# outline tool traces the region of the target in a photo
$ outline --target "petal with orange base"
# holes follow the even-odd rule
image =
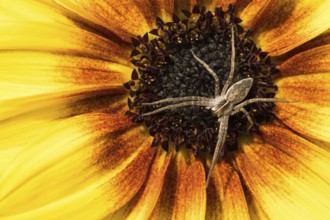
[[[164,188],[151,216],[150,219],[165,219],[169,218],[176,219],[205,219],[206,209],[206,200],[205,177],[204,168],[202,162],[198,161],[189,150],[182,149],[184,150],[178,152],[175,157],[175,161],[170,165],[169,170],[170,171],[167,175]]]
[[[100,90],[121,88],[121,94],[126,93],[122,85],[130,79],[131,68],[115,63],[81,57],[66,55],[56,55],[48,53],[18,52],[10,52],[8,53],[0,53],[0,63],[1,67],[0,82],[0,86],[1,100],[6,100],[53,93],[55,94],[59,92],[63,93],[72,94],[79,92]]]
[[[129,64],[128,58],[131,50],[125,45],[121,44],[120,38],[115,39],[103,29],[99,30],[95,26],[88,24],[84,25],[73,19],[65,16],[60,11],[59,6],[52,2],[44,2],[32,0],[14,0],[12,1],[0,4],[1,19],[0,30],[1,35],[0,40],[0,47],[4,53],[9,51],[20,52],[43,52],[61,55],[67,55],[92,58],[105,60],[123,64]]]
[[[108,35],[115,39],[121,40],[123,44],[129,45],[131,38],[145,33],[149,31],[154,20],[148,20],[155,16],[154,10],[140,9],[142,3],[143,7],[148,7],[147,1],[140,1],[136,3],[129,1],[105,0],[91,0],[87,1],[77,0],[55,0],[61,8],[60,9],[64,16],[70,17],[74,17],[81,23],[82,20],[88,21],[95,26],[108,30]]]
[[[330,168],[330,153],[321,147],[314,144],[297,135],[292,134],[289,130],[282,127],[278,125],[265,125],[260,127],[260,130],[265,141],[284,153],[295,159],[300,163],[306,166],[327,183],[330,183],[330,172],[326,171]]]
[[[169,171],[168,172],[169,165],[172,159],[171,153],[166,153],[163,149],[159,148],[154,160],[150,168],[147,179],[143,186],[140,190],[128,204],[116,212],[110,215],[108,219],[148,219],[157,203],[158,199],[161,195],[162,190],[164,184],[166,180],[166,175]]]
[[[330,187],[329,182],[326,181],[292,156],[287,154],[280,149],[276,147],[278,144],[274,147],[260,140],[256,140],[250,144],[245,144],[242,149],[244,153],[238,155],[236,158],[237,165],[246,185],[251,192],[253,197],[267,217],[271,219],[326,219],[329,214],[330,207],[328,202],[330,197],[329,193]],[[289,136],[279,137],[289,141],[291,134],[295,140],[299,141],[292,132]],[[319,172],[328,172],[330,168],[330,164],[327,164],[326,169]],[[307,142],[303,139],[299,139],[304,141],[296,143],[296,147]],[[305,152],[301,150],[302,155]]]
[[[207,190],[207,204],[206,219],[249,219],[249,212],[242,185],[242,183],[237,173],[232,166],[224,162],[220,162],[216,167],[212,174],[210,184]]]
[[[156,10],[157,11],[156,14],[165,21],[171,21],[172,17],[173,14],[175,9],[174,2],[173,0],[156,0],[152,3],[154,3],[154,6],[153,6]]]
[[[330,2],[327,0],[320,0],[316,1],[312,0],[305,0],[301,1],[296,0],[292,1],[277,1],[277,4],[273,7],[269,9],[263,18],[263,22],[256,29],[256,36],[258,45],[265,51],[270,52],[270,55],[275,56],[283,54],[304,43],[314,38],[329,29],[330,25],[329,21],[330,17],[329,11],[330,7]]]
[[[312,138],[326,142],[329,142],[330,126],[330,105],[329,107],[330,99],[330,77],[329,73],[322,73],[318,74],[298,75],[279,79],[276,83],[279,89],[276,96],[286,100],[296,101],[297,102],[287,103],[276,102],[277,108],[275,113],[278,118],[291,128],[307,137]]]
[[[323,46],[317,47],[303,52],[296,55],[290,58],[279,66],[281,73],[280,73],[282,77],[295,75],[315,73],[330,72],[330,45],[325,45]]]

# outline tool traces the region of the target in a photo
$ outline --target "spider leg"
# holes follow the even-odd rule
[[[189,101],[211,101],[211,99],[205,97],[193,96],[188,96],[186,97],[169,98],[168,98],[153,102],[149,103],[143,103],[141,104],[147,106],[154,105],[155,105],[168,102],[172,102]]]
[[[219,124],[220,122],[219,129],[218,138],[217,142],[213,156],[210,168],[208,172],[206,183],[206,188],[208,187],[211,175],[214,169],[214,168],[218,161],[220,157],[223,153],[223,149],[226,138],[226,137],[228,126],[229,115],[228,117],[227,115],[220,118],[219,119]]]
[[[182,107],[189,106],[202,106],[206,107],[209,106],[209,102],[207,101],[187,101],[179,103],[175,104],[172,104],[158,109],[147,113],[142,114],[142,117],[154,114],[167,110],[169,110]]]
[[[249,131],[252,127],[254,122],[253,121],[249,113],[243,108],[239,109],[238,109],[232,112],[231,115],[233,115],[239,112],[245,113],[244,114],[246,117],[249,123],[248,130]]]
[[[222,90],[221,95],[222,96],[224,96],[226,93],[230,85],[231,85],[235,70],[235,55],[236,57],[235,44],[234,28],[232,25],[231,30],[231,63],[231,67],[229,75],[227,80]]]
[[[297,102],[295,101],[291,101],[285,100],[274,98],[253,98],[248,100],[247,100],[235,106],[233,110],[234,110],[233,112],[237,111],[238,109],[238,111],[245,106],[252,103],[259,102],[286,102],[284,103]]]
[[[190,50],[195,59],[212,75],[215,81],[215,97],[219,95],[219,79],[215,72],[211,69],[211,67],[198,57],[196,56],[192,50]]]

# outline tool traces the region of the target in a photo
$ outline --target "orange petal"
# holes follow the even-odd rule
[[[252,28],[250,29],[256,30],[256,28],[260,23],[263,19],[263,18],[276,3],[276,1],[270,1],[256,0],[252,1],[232,0],[221,0],[223,1],[215,0],[201,0],[199,4],[202,5],[202,4],[207,5],[209,10],[214,10],[214,7],[222,7],[226,11],[230,3],[231,4],[232,4],[234,8],[235,12],[235,16],[239,17],[242,21],[241,25],[246,29]]]
[[[249,1],[243,11],[239,15],[242,20],[242,26],[246,29],[251,29],[255,31],[257,31],[259,26],[264,20],[266,16],[270,13],[270,10],[273,10],[277,3],[277,1],[269,1],[258,0],[254,1]]]
[[[175,219],[205,219],[206,203],[205,174],[202,162],[197,160],[190,151],[183,150],[178,152],[175,158],[175,162],[169,168],[170,172],[166,178],[166,184],[163,190],[156,206],[152,214],[151,219],[166,219],[170,218]]]
[[[201,7],[205,5],[206,9],[211,11],[214,12],[215,7],[222,7],[222,9],[226,11],[227,10],[229,5],[231,4],[234,6],[235,14],[236,16],[240,17],[241,15],[242,10],[246,7],[246,3],[238,0],[220,0],[222,1],[216,0],[197,0],[197,5]]]
[[[322,46],[314,48],[298,54],[292,57],[280,65],[279,68],[281,71],[281,76],[289,76],[303,74],[330,72],[330,45],[324,45],[326,46]]]
[[[175,195],[173,211],[173,219],[200,219],[205,216],[206,206],[205,174],[203,164],[195,158],[191,152],[188,152],[178,153],[176,157],[176,179],[174,189],[175,187]]]
[[[210,184],[207,190],[207,202],[206,219],[249,219],[249,213],[244,193],[240,179],[237,173],[232,166],[222,161],[215,169],[212,174]]]
[[[330,76],[328,72],[323,74],[317,74],[299,75],[287,77],[278,80],[276,84],[278,85],[279,89],[277,96],[287,100],[292,100],[298,102],[286,103],[276,102],[277,108],[276,114],[283,122],[294,130],[308,137],[314,138],[322,141],[329,142],[330,126],[330,109],[329,105],[330,101]]]
[[[157,11],[156,14],[165,21],[171,21],[173,12],[174,12],[174,1],[172,0],[157,0],[153,1],[154,6],[152,7]]]
[[[56,72],[62,73],[57,80],[59,82],[70,83],[74,85],[85,86],[103,87],[105,88],[110,85],[114,87],[122,87],[122,85],[130,79],[132,68],[120,64],[107,61],[95,60],[90,59],[86,58],[72,57],[62,56],[61,60],[54,64],[54,68]]]
[[[258,45],[265,51],[270,52],[270,55],[275,56],[283,54],[304,43],[314,38],[329,29],[330,25],[329,21],[330,17],[329,10],[330,6],[330,2],[326,0],[305,0],[301,1],[296,0],[292,1],[277,1],[277,4],[273,7],[266,11],[268,13],[262,19],[263,23],[258,26],[256,30],[259,34],[256,34]]]
[[[247,143],[242,149],[244,153],[237,155],[236,159],[239,170],[248,188],[259,205],[269,219],[326,219],[330,213],[330,206],[328,202],[330,197],[329,193],[330,187],[329,182],[326,182],[307,167],[291,156],[281,150],[255,139],[254,143]],[[324,173],[329,172],[330,164],[327,163],[326,169],[320,172]],[[297,146],[302,143],[296,143]]]
[[[112,212],[118,209],[127,203],[136,194],[143,184],[147,176],[149,167],[151,163],[154,152],[154,149],[150,148],[151,144],[151,139],[143,144],[144,151],[140,152],[135,148],[135,153],[137,153],[137,158],[133,161],[123,170],[118,173],[116,177],[115,177],[110,181],[106,185],[107,188],[111,188],[109,192],[106,190],[108,198],[111,200],[112,205],[109,205],[109,212]],[[106,172],[108,174],[108,168]]]
[[[330,28],[329,30],[325,32],[311,40],[303,44],[284,54],[280,56],[276,57],[272,57],[273,59],[276,63],[281,63],[285,62],[292,57],[300,53],[306,52],[308,50],[315,49],[313,48],[319,47],[326,46],[330,44]]]
[[[212,11],[213,13],[216,6],[217,8],[217,4],[219,3],[219,1],[215,0],[197,0],[197,4],[199,7],[203,7],[203,6],[207,8],[205,9]],[[223,1],[220,1],[220,3],[221,2]]]
[[[95,132],[102,134],[101,144],[93,153],[93,158],[94,164],[98,166],[102,172],[107,173],[118,169],[119,166],[124,163],[128,156],[135,154],[137,150],[136,149],[141,145],[147,145],[150,149],[151,143],[149,139],[146,140],[147,137],[144,127],[140,126],[135,128],[132,128],[127,131],[124,130],[128,128],[126,123],[115,125],[116,120],[113,120],[113,118],[104,118],[111,120],[106,123],[96,123],[99,125],[94,126]],[[88,116],[94,120],[98,118],[98,116],[94,117]],[[111,125],[112,123],[113,127],[106,127],[106,125]]]
[[[211,1],[214,3],[212,4],[216,4],[216,7],[221,7],[226,10],[229,4],[231,4],[235,7],[235,11],[237,10],[237,6],[238,8],[240,4],[241,5],[239,0],[224,0],[220,1],[216,0]]]
[[[178,1],[174,1],[174,6],[176,15],[177,14],[181,14],[181,10],[192,10],[194,6],[198,5],[197,4],[197,0],[182,0]]]
[[[147,1],[136,1],[136,3],[132,3],[131,1],[103,0],[92,0],[88,1],[76,0],[56,0],[57,3],[63,7],[61,10],[64,15],[68,17],[72,17],[80,23],[84,23],[86,21],[94,26],[97,26],[102,29],[103,28],[105,32],[109,32],[109,37],[117,39],[118,41],[122,40],[124,44],[130,42],[132,37],[139,35],[143,35],[144,33],[148,32],[154,22],[151,18],[155,16],[155,12],[151,9],[147,9],[149,8]],[[145,9],[139,7],[141,6]]]
[[[85,110],[83,106],[73,106],[73,108],[83,108],[81,109],[76,109],[77,112],[73,112],[69,117],[73,117],[77,115],[81,115],[86,118],[85,120],[88,125],[88,129],[95,134],[99,134],[100,135],[107,140],[106,143],[107,145],[112,146],[113,142],[116,142],[117,147],[116,148],[120,146],[119,140],[123,139],[127,141],[127,137],[123,137],[122,132],[137,127],[138,125],[132,122],[129,117],[126,116],[125,113],[127,111],[127,107],[125,101],[121,100],[112,100],[116,103],[112,103],[108,106],[105,109],[102,105],[100,109],[88,109],[88,105]],[[137,130],[135,143],[132,143],[132,145],[136,144],[139,140],[140,144],[144,140],[145,133],[141,127]],[[122,136],[120,139],[109,140],[109,134],[113,134],[118,136]],[[141,137],[143,137],[143,140],[140,141]],[[123,144],[126,145],[126,142]]]
[[[303,47],[306,46],[307,48],[311,48],[325,45],[330,44],[330,29],[329,29],[317,37],[306,43],[307,44],[302,45]]]
[[[148,23],[149,27],[153,27],[155,26],[156,16],[158,16],[157,12],[157,8],[155,6],[153,2],[149,1],[132,0],[131,7],[136,7],[143,16],[146,22]],[[119,4],[117,5],[121,7],[122,4]],[[145,33],[141,33],[138,35],[142,35]],[[112,1],[115,2],[117,1]],[[111,2],[110,4],[112,4]]]
[[[297,135],[295,135],[287,129],[279,126],[271,125],[265,125],[260,127],[260,131],[262,132],[262,136],[266,142],[272,145],[284,153],[288,155],[307,167],[311,170],[326,182],[330,183],[330,173],[325,171],[329,168],[330,162],[330,155],[328,151],[324,150],[320,147],[313,144]]]

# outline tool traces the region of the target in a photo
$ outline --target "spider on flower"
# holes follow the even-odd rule
[[[232,25],[231,30],[231,63],[230,72],[225,84],[220,93],[219,79],[217,75],[208,64],[195,55],[195,54],[191,49],[190,51],[195,59],[203,66],[214,79],[215,83],[214,97],[189,96],[172,98],[168,98],[149,103],[142,103],[142,105],[147,106],[157,105],[165,103],[173,103],[153,111],[142,114],[142,117],[155,114],[167,110],[171,110],[187,106],[202,106],[212,111],[212,114],[218,118],[219,126],[217,141],[210,168],[207,176],[206,187],[208,186],[211,174],[219,158],[223,156],[224,152],[223,148],[225,143],[228,126],[229,117],[240,112],[245,114],[250,124],[248,131],[254,123],[249,113],[243,108],[247,105],[257,102],[293,102],[291,101],[283,100],[275,98],[254,98],[243,101],[248,94],[253,84],[253,78],[245,78],[233,83],[233,79],[235,70],[235,51],[234,28]]]

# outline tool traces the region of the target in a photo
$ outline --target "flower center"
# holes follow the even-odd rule
[[[218,78],[219,93],[225,93],[225,84],[231,80],[231,85],[244,79],[251,79],[253,83],[243,101],[255,98],[273,98],[278,87],[273,83],[271,75],[279,72],[266,53],[261,51],[249,37],[253,31],[246,31],[238,24],[241,20],[234,17],[232,5],[225,12],[220,8],[216,8],[214,13],[195,7],[192,13],[183,10],[184,17],[181,19],[174,14],[172,22],[165,23],[158,17],[156,21],[157,28],[144,35],[133,39],[134,49],[132,53],[132,62],[136,67],[132,73],[132,79],[123,85],[130,90],[130,97],[128,101],[129,110],[127,113],[135,123],[144,123],[148,128],[150,135],[154,137],[152,146],[160,145],[168,151],[169,143],[173,142],[177,150],[181,147],[193,148],[196,155],[201,151],[214,152],[219,138],[219,124],[226,113],[217,113],[223,110],[226,100],[216,106],[211,105],[217,97],[215,93],[216,77]],[[269,120],[274,106],[273,102],[254,102],[245,106],[243,110],[234,114],[228,114],[228,127],[225,135],[224,152],[236,150],[238,146],[237,138],[242,134],[246,134],[250,131],[257,131],[259,123]],[[223,95],[219,94],[217,100],[228,99]],[[229,81],[231,69],[234,77]],[[232,89],[236,95],[240,92]],[[237,103],[226,101],[233,105]],[[234,113],[234,108],[228,109]],[[212,75],[210,71],[214,72],[216,76]],[[206,100],[214,100],[207,103]]]

